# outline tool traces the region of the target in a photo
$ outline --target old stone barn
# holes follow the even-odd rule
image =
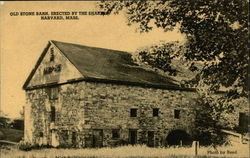
[[[194,103],[194,98],[198,95],[191,89],[180,88],[174,80],[150,70],[141,67],[134,63],[129,53],[113,50],[85,46],[55,41],[49,41],[25,83],[23,87],[26,92],[25,123],[25,141],[35,144],[40,144],[56,146],[81,147],[94,147],[113,146],[125,144],[146,144],[149,146],[164,146],[170,144],[179,144],[181,140],[184,144],[189,141],[192,134],[194,115],[190,108]]]

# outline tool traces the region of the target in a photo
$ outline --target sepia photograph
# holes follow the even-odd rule
[[[0,74],[1,78],[0,119],[0,158],[195,158],[221,158],[250,157],[249,148],[249,84],[248,21],[249,0],[157,0],[104,0],[100,1],[0,1]]]

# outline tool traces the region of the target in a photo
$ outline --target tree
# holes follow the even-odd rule
[[[230,127],[230,121],[223,119],[223,114],[226,113],[231,113],[233,110],[233,106],[229,104],[225,103],[225,98],[221,97],[217,97],[208,96],[205,94],[200,94],[198,98],[196,100],[196,105],[193,107],[196,114],[194,125],[194,139],[198,140],[201,144],[202,145],[211,145],[215,146],[229,143],[226,136],[221,130],[221,129],[225,129],[225,127]]]
[[[210,86],[212,90],[216,91],[221,87],[228,87],[232,88],[228,92],[228,97],[233,98],[239,96],[247,97],[247,80],[248,52],[247,44],[248,24],[248,0],[192,0],[176,0],[148,1],[143,0],[139,1],[104,1],[98,5],[109,14],[113,13],[117,14],[124,9],[128,22],[128,26],[135,23],[139,24],[139,29],[142,33],[147,32],[156,27],[161,28],[165,31],[171,31],[178,25],[181,33],[185,34],[187,40],[185,44],[186,50],[183,55],[190,63],[199,61],[204,63],[204,64],[197,78],[202,79],[204,83]],[[151,62],[152,65],[158,65],[162,58],[160,57],[155,59],[155,63]],[[166,68],[171,71],[170,61],[164,68]],[[166,60],[172,60],[168,56]]]
[[[8,114],[7,114],[1,110],[0,111],[0,127],[3,128],[8,128],[10,126],[11,120],[12,119],[8,118]]]
[[[174,79],[180,81],[181,81],[182,86],[192,86],[195,84],[192,82],[196,81],[195,83],[197,84],[197,80],[193,77],[200,72],[200,69],[203,64],[201,63],[197,63],[186,61],[183,55],[185,53],[186,49],[185,44],[182,42],[178,41],[174,41],[172,42],[160,42],[160,43],[138,49],[136,53],[133,56],[135,61],[140,65],[146,66],[147,65],[151,66],[152,68],[156,68],[160,71],[161,70],[166,73],[167,73],[172,76],[175,76]],[[182,76],[182,78],[178,77]]]
[[[175,76],[177,72],[177,70],[173,68],[172,63],[172,59],[176,58],[178,55],[180,50],[181,52],[182,50],[181,46],[178,41],[173,41],[175,42],[163,43],[154,45],[147,47],[142,48],[138,50],[137,51],[137,55],[136,53],[135,60],[139,63],[149,65],[153,68],[157,68],[164,71],[164,72],[168,72],[171,75]]]
[[[247,98],[247,82],[248,50],[247,46],[248,36],[248,0],[174,0],[152,1],[141,0],[139,1],[124,1],[102,1],[98,6],[109,14],[119,14],[122,10],[126,14],[128,25],[137,24],[141,33],[148,32],[155,28],[160,28],[166,31],[171,31],[177,27],[181,33],[185,35],[186,39],[185,43],[181,45],[180,43],[176,42],[154,45],[138,51],[138,58],[141,62],[169,73],[171,75],[176,75],[176,71],[172,63],[172,60],[181,58],[187,62],[190,70],[197,71],[195,78],[188,83],[196,87],[200,95],[196,102],[198,106],[194,109],[197,112],[195,125],[197,129],[196,136],[199,140],[208,144],[219,144],[225,141],[220,129],[224,127],[228,123],[226,119],[223,124],[221,120],[222,116],[222,112],[232,112],[233,106],[229,104],[230,100],[235,99],[240,97]],[[219,98],[214,98],[212,93],[222,88],[227,88],[227,95]],[[195,67],[196,63],[199,63],[203,66]]]

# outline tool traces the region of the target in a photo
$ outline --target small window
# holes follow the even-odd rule
[[[137,109],[136,108],[132,108],[131,110],[130,108],[130,117],[137,117]]]
[[[155,117],[159,116],[159,108],[153,108],[153,117]]]
[[[39,132],[39,137],[43,137],[43,132]]]
[[[113,129],[112,132],[112,137],[113,139],[120,138],[120,133],[119,129]]]
[[[50,87],[52,88],[48,88],[47,91],[48,95],[50,100],[54,100],[58,99],[59,89],[58,87]]]
[[[50,51],[50,62],[54,61],[54,57],[55,59],[54,54],[54,48],[51,48]]]
[[[179,119],[180,117],[180,110],[174,110],[174,118]]]
[[[55,121],[55,117],[56,113],[55,106],[51,106],[51,121],[54,122]]]

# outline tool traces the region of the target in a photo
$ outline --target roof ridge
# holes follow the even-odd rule
[[[58,41],[58,43],[67,44],[73,45],[80,46],[88,48],[100,49],[113,51],[125,53],[132,55],[129,51],[125,51],[113,49],[106,48],[94,46],[90,46],[79,44],[67,42],[65,42],[54,40],[50,40],[50,42],[53,42],[51,43],[56,44]]]

